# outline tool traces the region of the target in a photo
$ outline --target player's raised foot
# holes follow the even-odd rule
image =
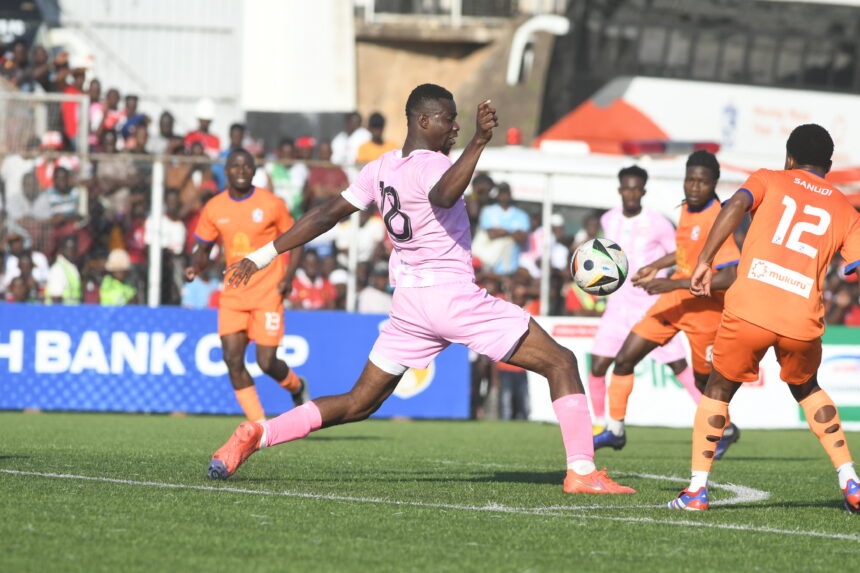
[[[258,423],[247,421],[240,424],[225,444],[215,452],[209,464],[208,475],[209,479],[228,479],[238,468],[243,463],[259,448],[263,432],[263,426]]]
[[[670,509],[694,511],[704,511],[709,509],[709,501],[706,487],[701,487],[695,492],[691,492],[687,489],[683,490],[678,496],[667,504]]]
[[[723,436],[717,444],[714,455],[714,459],[718,460],[722,458],[730,446],[739,440],[740,436],[740,430],[735,424],[731,423],[725,429]]]
[[[626,445],[626,433],[617,436],[607,429],[593,437],[593,445],[595,450],[607,447],[611,447],[615,450],[620,450]]]
[[[310,399],[308,385],[306,378],[299,376],[299,379],[301,383],[300,387],[296,391],[291,393],[292,398],[294,407],[300,406],[311,400]]]
[[[563,489],[565,493],[611,494],[632,494],[636,493],[636,489],[621,485],[612,480],[607,474],[605,468],[601,470],[595,470],[586,475],[581,475],[572,470],[568,470],[564,482]]]
[[[860,483],[852,479],[849,479],[846,486],[842,491],[844,498],[844,506],[847,511],[855,514],[860,513]]]

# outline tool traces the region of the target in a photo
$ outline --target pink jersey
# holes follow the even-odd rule
[[[353,184],[342,193],[343,197],[356,207],[363,210],[373,203],[377,204],[394,248],[389,267],[391,284],[400,287],[426,287],[450,283],[474,282],[475,278],[471,260],[471,234],[465,203],[462,196],[452,208],[433,207],[428,198],[428,193],[452,164],[449,158],[440,153],[427,150],[416,150],[403,158],[400,148],[386,153],[363,168]]]
[[[658,295],[649,295],[644,289],[633,286],[631,279],[640,268],[675,250],[675,229],[668,219],[654,210],[643,208],[639,214],[633,217],[625,217],[620,206],[603,213],[601,220],[601,226],[603,230],[603,236],[616,242],[624,251],[628,260],[628,278],[619,290],[608,297],[606,313],[612,315],[624,308],[624,314],[636,315],[635,320],[640,319],[656,299]]]

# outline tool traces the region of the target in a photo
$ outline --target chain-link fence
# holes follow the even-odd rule
[[[5,94],[0,99],[2,108],[0,168],[2,219],[0,243],[17,268],[4,270],[7,277],[18,272],[18,255],[27,251],[35,280],[44,290],[48,265],[64,253],[79,266],[84,302],[100,302],[98,286],[108,267],[119,265],[126,270],[122,279],[134,289],[136,304],[200,305],[200,295],[217,291],[224,265],[218,248],[207,275],[190,287],[182,278],[196,244],[195,231],[204,204],[227,185],[223,158],[212,158],[196,145],[187,149],[182,137],[153,134],[148,140],[139,132],[124,135],[121,119],[114,129],[89,134],[85,119],[89,104],[85,96]],[[527,290],[536,313],[565,313],[564,291],[569,288],[566,264],[573,239],[568,221],[583,221],[592,210],[568,206],[554,208],[548,200],[524,204],[519,229],[506,238],[490,239],[479,223],[481,210],[495,201],[489,191],[499,192],[505,185],[479,185],[466,200],[473,226],[475,264],[479,277],[496,294],[512,295],[515,290]],[[293,308],[336,308],[385,312],[384,306],[374,306],[388,289],[386,266],[391,249],[382,218],[370,210],[353,216],[305,246],[317,259],[302,266],[302,279],[293,289]],[[257,160],[253,185],[268,189],[285,202],[295,218],[340,193],[348,184],[348,169],[323,161],[274,158],[252,148]],[[49,302],[57,293],[40,292],[37,298]],[[113,251],[123,251],[122,261],[111,260]],[[146,153],[150,147],[165,150],[160,154]],[[197,303],[189,301],[189,291],[196,293]],[[539,288],[534,278],[543,277]]]

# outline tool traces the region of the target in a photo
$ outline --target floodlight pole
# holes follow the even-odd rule
[[[549,313],[549,300],[551,280],[551,271],[550,260],[552,240],[552,228],[551,224],[552,208],[553,204],[552,200],[553,182],[554,176],[547,173],[542,206],[542,219],[541,223],[542,235],[540,277],[540,316],[547,316]]]
[[[160,305],[162,265],[162,235],[161,231],[163,214],[164,184],[164,166],[163,159],[160,155],[154,161],[152,167],[152,175],[148,237],[151,241],[149,245],[148,294],[148,306],[154,308]]]

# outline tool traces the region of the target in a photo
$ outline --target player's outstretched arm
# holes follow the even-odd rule
[[[429,192],[428,197],[432,205],[447,208],[452,207],[463,194],[471,181],[478,160],[486,144],[492,139],[492,129],[498,126],[498,122],[495,109],[491,107],[491,100],[487,100],[478,105],[476,123],[476,132],[458,159],[445,173]]]
[[[232,271],[226,285],[236,287],[245,285],[254,273],[270,264],[278,255],[301,246],[332,228],[336,224],[345,217],[359,209],[339,195],[312,209],[307,213],[292,227],[273,241],[251,253],[245,258],[231,265],[224,270],[225,276]]]
[[[723,206],[709,233],[704,246],[699,256],[698,263],[691,277],[690,292],[697,296],[709,296],[712,287],[713,275],[711,268],[713,260],[720,248],[742,221],[752,204],[750,195],[746,192],[736,192]]]
[[[662,269],[666,268],[675,264],[676,254],[674,251],[640,268],[632,278],[632,282],[635,286],[644,287],[644,284],[655,279],[657,272]]]

